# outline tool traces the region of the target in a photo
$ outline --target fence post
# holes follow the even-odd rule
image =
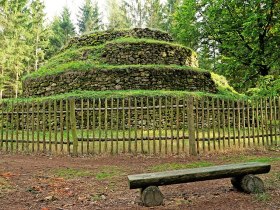
[[[72,135],[73,147],[73,155],[78,155],[78,141],[76,128],[76,124],[75,107],[75,100],[76,99],[72,98],[69,100],[70,104],[70,126]]]
[[[195,156],[197,155],[196,144],[195,134],[194,119],[193,110],[194,106],[193,102],[193,98],[192,96],[188,96],[187,101],[187,118],[188,122],[189,140],[189,151],[190,155],[194,155]]]

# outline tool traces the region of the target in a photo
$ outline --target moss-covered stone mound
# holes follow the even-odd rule
[[[213,93],[217,93],[218,90],[211,76],[210,72],[197,68],[198,65],[196,53],[187,47],[174,43],[172,37],[164,32],[148,29],[140,29],[135,29],[120,31],[111,31],[99,32],[78,37],[72,39],[64,49],[50,60],[36,72],[26,76],[23,81],[23,92],[24,96],[47,96],[79,90],[91,91],[108,90],[134,90],[138,89],[147,90],[178,90],[195,91]]]

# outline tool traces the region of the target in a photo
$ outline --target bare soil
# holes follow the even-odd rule
[[[211,154],[195,157],[169,156],[162,157],[150,156],[142,156],[118,155],[114,156],[106,155],[99,157],[80,157],[56,156],[34,155],[10,154],[1,154],[0,165],[0,210],[72,210],[107,209],[149,209],[142,206],[139,200],[139,190],[128,190],[127,175],[132,174],[153,171],[153,167],[161,164],[172,163],[180,164],[195,163],[199,161],[210,162],[216,165],[221,164],[226,164],[237,160],[241,161],[248,156],[268,158],[275,158],[279,157],[279,151],[260,151],[253,150],[228,153]],[[266,193],[259,195],[248,194],[236,191],[232,186],[229,179],[224,179],[175,185],[165,186],[160,187],[161,190],[165,197],[163,206],[156,207],[151,209],[197,209],[234,210],[238,209],[247,210],[251,210],[280,209],[280,161],[271,161],[272,167],[271,173],[259,176],[264,180],[266,187]],[[58,170],[69,170],[69,174],[57,173]],[[79,172],[72,176],[69,169],[72,169]]]

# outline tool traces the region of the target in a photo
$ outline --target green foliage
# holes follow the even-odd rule
[[[280,1],[268,0],[239,1],[231,0],[227,1],[221,0],[215,0],[189,1],[185,0],[179,7],[175,15],[174,35],[188,46],[193,41],[192,47],[198,50],[200,58],[204,58],[201,63],[203,68],[211,69],[227,77],[229,81],[235,88],[242,89],[255,86],[256,82],[260,76],[265,76],[272,72],[276,74],[280,61],[279,51],[275,50],[275,46],[280,44],[280,41],[277,35],[280,29],[279,15],[280,13]]]
[[[173,26],[171,30],[171,32],[176,39],[178,41],[183,44],[196,50],[199,46],[198,47],[199,38],[198,29],[195,23],[196,19],[196,1],[194,0],[183,0],[182,4],[177,4],[177,9],[175,10],[174,17]]]
[[[229,85],[228,82],[224,76],[219,75],[212,72],[211,71],[211,76],[217,87],[217,90],[218,88],[220,94],[227,95],[234,97],[236,97],[240,96],[240,94],[234,90],[234,88]]]
[[[268,76],[262,77],[258,80],[257,86],[256,88],[252,88],[247,91],[247,95],[254,97],[275,97],[280,95],[280,78],[275,76],[269,75]]]

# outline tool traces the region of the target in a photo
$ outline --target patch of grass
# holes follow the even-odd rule
[[[96,64],[96,65],[100,64],[100,54],[103,47],[104,46],[92,46],[88,47],[83,47],[76,49],[70,49],[59,54],[53,57],[43,66],[38,70],[41,71],[47,71],[47,70],[56,68],[65,63],[69,62],[78,61],[91,62]]]
[[[238,156],[234,156],[228,157],[223,160],[226,160],[232,162],[257,162],[270,163],[278,161],[280,161],[280,157],[266,157],[250,156],[240,155]]]
[[[86,170],[82,169],[70,168],[57,168],[59,169],[54,169],[52,172],[55,176],[60,177],[67,179],[70,179],[82,177],[86,177],[93,176],[93,172]]]
[[[104,199],[105,198],[103,194],[95,194],[90,196],[91,201],[99,201]]]
[[[4,178],[0,177],[0,198],[6,193],[8,193],[12,191],[13,189],[13,188],[8,181]]]
[[[112,179],[110,178],[115,177],[121,175],[123,173],[118,167],[110,166],[106,166],[102,167],[95,175],[95,177],[97,180],[101,180]]]
[[[176,69],[188,71],[193,71],[202,73],[205,72],[209,72],[206,70],[188,66],[170,65],[115,65],[101,64],[97,64],[94,60],[90,59],[89,60],[82,61],[84,60],[79,60],[60,63],[57,64],[59,65],[51,64],[50,65],[51,68],[47,67],[49,66],[44,66],[37,71],[30,74],[24,76],[22,80],[25,80],[29,78],[35,78],[59,74],[63,72],[72,71],[88,71],[93,69],[98,70],[102,70],[104,69],[109,70],[126,69],[130,68],[131,69],[163,69],[161,70],[168,69]],[[56,62],[55,60],[54,63]]]
[[[0,177],[0,188],[1,192],[2,190],[11,189],[11,186],[5,178]]]
[[[156,172],[162,171],[173,170],[183,169],[192,168],[194,168],[205,167],[214,165],[213,163],[202,161],[198,162],[195,162],[186,164],[176,163],[166,163],[158,165],[153,166],[149,169]]]
[[[179,91],[157,90],[119,90],[97,91],[84,91],[78,90],[71,92],[52,96],[44,97],[35,97],[11,99],[4,99],[3,102],[8,103],[25,103],[38,102],[58,100],[65,100],[71,98],[87,99],[91,99],[96,98],[94,99],[115,98],[113,99],[119,98],[119,99],[131,97],[172,97],[185,98],[188,96],[192,96],[196,98],[201,98],[203,97],[216,98],[234,100],[238,99],[227,95],[215,94],[208,93],[204,92],[199,92]]]
[[[265,180],[266,185],[270,188],[276,189],[280,188],[280,172],[270,172],[270,176],[269,178]]]
[[[112,44],[117,43],[115,44],[122,43],[128,43],[135,44],[140,43],[138,44],[144,43],[151,44],[166,45],[170,46],[183,48],[188,50],[195,54],[196,54],[192,49],[180,44],[168,42],[166,41],[150,39],[146,38],[141,38],[127,37],[123,37],[118,39],[116,39],[105,43],[108,44]]]
[[[256,200],[260,202],[266,202],[271,200],[271,198],[270,194],[266,193],[256,193],[258,194],[254,194]]]

